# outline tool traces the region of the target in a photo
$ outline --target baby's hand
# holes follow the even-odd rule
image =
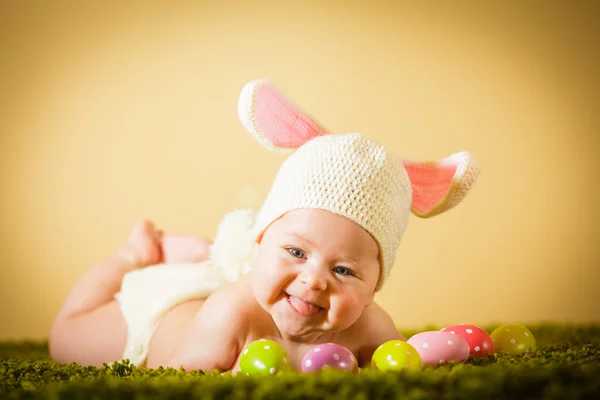
[[[163,262],[167,264],[187,262],[202,262],[208,259],[211,242],[208,240],[203,238],[191,236],[164,236],[161,241],[161,245],[163,258]]]

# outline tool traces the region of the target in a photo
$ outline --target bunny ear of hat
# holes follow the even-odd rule
[[[414,214],[423,218],[431,217],[447,211],[460,203],[469,192],[479,173],[479,168],[469,152],[458,152],[438,162],[419,162],[400,160],[410,179],[413,193],[411,209]]]
[[[306,113],[294,105],[273,85],[267,80],[255,80],[246,84],[241,92],[238,104],[238,115],[245,128],[264,146],[273,151],[287,152],[294,150],[315,137],[327,134],[327,130]]]

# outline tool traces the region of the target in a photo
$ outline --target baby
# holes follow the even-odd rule
[[[51,355],[57,362],[99,366],[104,363],[127,358],[137,365],[153,368],[160,366],[198,370],[239,371],[239,354],[247,344],[262,338],[274,340],[282,345],[288,353],[292,369],[299,370],[302,357],[313,345],[329,342],[343,345],[355,355],[361,367],[369,365],[374,350],[385,341],[403,338],[391,317],[373,301],[390,272],[411,210],[418,216],[429,217],[445,211],[459,203],[469,190],[477,175],[477,169],[467,152],[458,153],[438,163],[417,163],[395,159],[380,145],[361,134],[330,134],[307,114],[298,109],[267,81],[252,81],[242,89],[238,110],[243,124],[263,145],[272,150],[293,152],[282,165],[259,213],[248,210],[237,211],[226,216],[220,226],[214,244],[202,238],[165,236],[150,223],[142,222],[134,227],[126,244],[113,256],[97,264],[80,279],[70,293],[52,326],[49,341]]]

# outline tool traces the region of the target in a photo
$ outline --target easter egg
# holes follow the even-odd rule
[[[358,363],[353,353],[343,346],[332,343],[324,343],[312,347],[304,356],[301,363],[301,368],[304,373],[313,372],[323,369],[330,368],[353,372],[358,372]]]
[[[421,359],[419,354],[413,346],[404,341],[398,340],[390,340],[380,345],[373,354],[371,362],[372,367],[380,371],[399,371],[406,368],[411,369],[420,369],[422,365]]]
[[[281,345],[274,341],[266,339],[261,339],[249,343],[241,352],[239,364],[241,372],[247,375],[273,375],[279,372],[290,371],[289,358],[286,351]]]
[[[461,324],[453,325],[442,329],[441,332],[448,332],[460,336],[466,340],[469,346],[471,356],[478,356],[488,358],[489,355],[494,353],[494,348],[492,340],[489,334],[483,329],[475,325]]]
[[[504,324],[495,329],[490,335],[496,352],[506,352],[514,354],[520,354],[522,353],[536,350],[536,341],[532,333],[525,326],[518,324]]]
[[[427,331],[416,334],[406,341],[416,349],[420,356],[423,364],[427,365],[440,364],[450,361],[464,362],[468,359],[470,351],[467,341],[460,336],[448,332],[434,331]]]

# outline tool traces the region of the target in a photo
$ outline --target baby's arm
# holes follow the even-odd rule
[[[361,317],[360,322],[362,328],[361,331],[365,333],[358,354],[358,361],[361,368],[369,366],[374,352],[380,345],[389,340],[405,340],[404,336],[399,332],[394,322],[388,313],[375,303],[365,309]]]
[[[246,310],[239,296],[232,292],[230,288],[226,287],[216,292],[207,299],[190,325],[182,341],[175,349],[166,365],[177,369],[183,367],[186,371],[197,370],[212,371],[217,370],[221,372],[232,369],[244,342],[243,340],[246,324]]]

